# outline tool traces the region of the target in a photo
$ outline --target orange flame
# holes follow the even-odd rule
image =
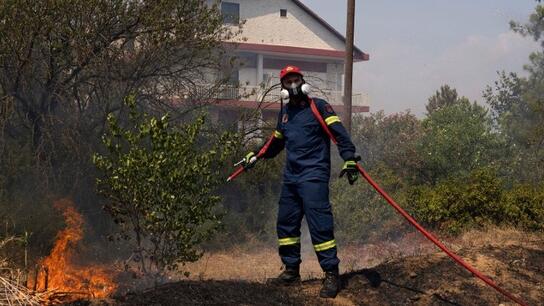
[[[100,266],[81,266],[73,263],[74,255],[74,248],[83,237],[83,219],[81,215],[74,207],[73,202],[67,199],[62,199],[54,203],[54,207],[63,211],[63,213],[67,227],[58,233],[54,246],[49,256],[42,261],[42,266],[46,269],[38,275],[36,290],[56,290],[62,292],[85,295],[98,298],[107,297],[117,288],[112,278],[113,274],[112,271]]]

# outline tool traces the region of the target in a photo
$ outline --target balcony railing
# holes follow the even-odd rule
[[[228,86],[223,86],[216,90],[215,89],[213,96],[207,97],[211,99],[224,100],[257,101],[260,101],[261,98],[266,89],[256,86],[244,86],[240,87]],[[319,90],[315,89],[309,94],[312,96],[322,98],[326,100],[333,105],[343,105],[343,91]],[[369,106],[369,96],[365,93],[354,93],[352,97],[352,106]],[[279,98],[279,90],[271,92],[264,98],[264,102],[276,102]],[[209,87],[202,86],[196,91],[203,96],[210,92]]]

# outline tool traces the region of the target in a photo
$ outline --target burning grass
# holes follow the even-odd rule
[[[28,285],[38,291],[47,291],[52,300],[58,299],[64,302],[84,297],[87,298],[103,298],[108,296],[115,291],[117,286],[113,279],[115,274],[113,270],[100,265],[84,265],[77,262],[77,248],[83,237],[83,229],[84,221],[82,216],[75,208],[73,202],[67,199],[63,199],[55,202],[54,206],[63,213],[67,227],[58,233],[54,246],[51,252],[40,264],[41,267],[35,277],[35,283]]]

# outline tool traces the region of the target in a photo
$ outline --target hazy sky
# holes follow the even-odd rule
[[[427,99],[443,84],[448,84],[456,88],[459,94],[483,103],[482,92],[486,85],[492,85],[497,78],[497,70],[521,72],[530,52],[537,50],[537,44],[528,38],[524,38],[509,29],[509,20],[525,22],[536,5],[535,0],[415,0],[409,1],[393,0],[356,0],[355,32],[355,45],[370,55],[370,61],[354,64],[354,92],[367,92],[370,96],[371,111],[383,110],[387,113],[409,110],[419,116],[424,115]],[[346,0],[301,0],[340,32],[345,34],[346,18]]]

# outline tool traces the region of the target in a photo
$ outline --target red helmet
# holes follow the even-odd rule
[[[302,78],[303,76],[303,75],[299,67],[289,65],[285,67],[280,71],[280,80],[284,78],[286,75],[294,73],[300,75]]]

